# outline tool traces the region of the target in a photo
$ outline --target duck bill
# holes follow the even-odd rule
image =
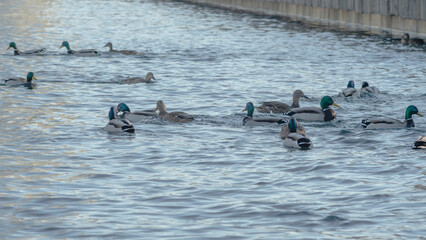
[[[246,108],[242,110],[242,112],[247,111],[247,108]]]
[[[108,47],[108,44],[107,44],[103,47]]]
[[[10,46],[6,49],[9,50],[11,47]]]
[[[311,98],[307,96],[303,96],[303,98],[308,99],[309,99]]]
[[[416,114],[422,117],[425,116],[419,112]]]
[[[34,75],[32,79],[34,80],[38,80],[37,79]]]
[[[154,110],[155,113],[159,108],[157,106]]]
[[[335,103],[331,104],[336,107],[340,107],[339,108],[341,107],[337,104]]]
[[[57,49],[62,49],[60,48],[65,47],[63,45],[61,46]]]

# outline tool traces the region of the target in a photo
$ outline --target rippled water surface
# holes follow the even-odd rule
[[[359,124],[364,117],[385,115],[403,120],[405,108],[412,103],[426,113],[426,67],[425,49],[384,42],[377,37],[310,27],[298,22],[184,4],[178,1],[24,0],[0,1],[0,79],[24,76],[32,70],[38,79],[36,89],[0,86],[0,182],[0,239],[98,239],[380,239],[423,238],[426,234],[425,151],[413,151],[410,146],[418,136],[426,133],[426,120],[415,115],[416,129],[365,131]],[[354,80],[358,89],[364,80],[380,88],[383,95],[352,100],[334,97],[341,108],[336,109],[338,120],[332,123],[308,123],[304,125],[315,147],[309,151],[295,151],[285,148],[279,136],[280,125],[242,127],[243,109],[248,100],[257,104],[266,100],[290,101],[294,90],[301,89],[313,100],[301,100],[301,106],[318,106],[319,99],[325,95],[336,96],[349,80]],[[136,135],[117,135],[104,132],[109,107],[125,101],[132,110],[155,108],[158,99],[164,100],[169,111],[183,111],[193,114],[197,120],[188,124],[176,124],[153,119],[135,123]],[[65,39],[74,49],[97,48],[103,52],[99,57],[66,56],[66,51],[58,48]],[[5,48],[14,40],[22,50],[47,47],[46,56],[16,56]],[[124,85],[118,82],[128,76],[143,76],[149,71],[153,71],[158,81],[151,84]],[[105,43],[110,41],[119,49],[136,50],[145,54],[133,56],[106,53]]]

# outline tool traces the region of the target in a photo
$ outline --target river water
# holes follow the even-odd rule
[[[363,129],[359,124],[364,117],[385,116],[403,119],[406,106],[413,104],[426,113],[426,67],[425,49],[385,42],[376,36],[311,27],[299,22],[185,4],[179,1],[59,0],[5,0],[0,2],[0,79],[23,77],[32,70],[37,78],[38,88],[31,90],[20,87],[0,86],[1,107],[0,124],[0,239],[304,239],[410,239],[426,237],[426,160],[426,151],[411,150],[411,144],[426,131],[426,119],[415,115],[416,128],[376,131]],[[300,101],[302,106],[318,106],[319,99],[325,95],[333,96],[341,108],[336,108],[337,121],[330,123],[304,123],[314,146],[309,152],[286,149],[279,137],[280,125],[242,127],[243,109],[248,100],[257,104],[267,100],[291,101],[292,92],[300,88],[313,99]],[[133,110],[152,109],[161,98],[169,111],[183,111],[195,115],[196,121],[188,124],[176,124],[153,119],[135,123],[136,134],[108,134],[102,129],[108,121],[108,108],[124,101]],[[350,100],[335,97],[353,79],[358,89],[364,80],[381,89],[382,95]],[[67,56],[65,49],[57,49],[65,39],[75,49],[96,48],[102,51],[101,56],[90,57]],[[47,47],[45,56],[16,56],[5,48],[14,40],[21,50]],[[128,85],[118,83],[127,76],[143,76],[151,70],[157,79],[156,83]],[[111,41],[115,48],[136,50],[145,54],[132,56],[106,53],[104,44]]]

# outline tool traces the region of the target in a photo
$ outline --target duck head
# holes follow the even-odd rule
[[[119,103],[117,107],[118,112],[131,112],[129,107],[124,103]]]
[[[37,80],[37,78],[35,77],[33,72],[28,72],[27,75],[27,82],[32,82],[32,80]]]
[[[410,37],[408,33],[404,33],[402,36],[402,39],[406,41],[409,41]]]
[[[368,82],[364,81],[363,83],[362,81],[362,88],[365,88],[369,86]]]
[[[347,88],[355,88],[354,81],[352,80],[350,80],[347,85]]]
[[[290,117],[292,118],[290,119],[288,125],[290,133],[296,133],[297,131],[297,122],[295,118],[294,117]]]
[[[9,48],[17,49],[16,43],[14,42],[10,42],[9,46],[8,46],[7,50],[11,49]]]
[[[114,48],[113,47],[111,42],[107,42],[109,43],[106,43],[104,47],[109,47],[110,51]]]
[[[156,80],[156,78],[155,78],[153,73],[152,72],[148,72],[146,75],[146,80],[149,81],[152,79]]]
[[[247,111],[247,116],[252,117],[253,117],[254,107],[253,103],[252,102],[248,102],[246,105],[245,109],[241,110],[243,111]]]
[[[67,41],[63,41],[61,47],[60,45],[59,49],[63,47],[66,47],[68,51],[69,49],[70,51],[70,46],[68,42]]]
[[[296,97],[297,99],[304,98],[309,99],[309,97],[305,95],[303,91],[301,90],[296,90],[295,92],[294,90],[293,96],[294,100]]]
[[[413,117],[411,116],[414,114],[420,115],[419,116],[423,117],[423,113],[422,115],[418,110],[416,106],[412,105],[411,105],[407,107],[405,115],[405,119],[409,119]]]
[[[324,96],[321,100],[320,105],[323,110],[328,108],[328,107],[332,105],[337,107],[341,107],[340,106],[336,104],[330,96]]]
[[[111,107],[108,115],[110,120],[116,119],[117,117],[117,108],[115,107]]]
[[[166,108],[164,102],[162,100],[158,100],[160,101],[157,101],[157,106],[154,110],[155,113],[158,109],[160,112],[161,113],[166,111]]]

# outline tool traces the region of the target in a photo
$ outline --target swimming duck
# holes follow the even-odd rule
[[[321,100],[320,104],[321,108],[315,107],[311,107],[297,108],[290,111],[286,113],[285,114],[289,116],[293,116],[297,119],[301,121],[322,121],[326,122],[331,121],[336,119],[336,114],[334,110],[329,107],[332,105],[337,107],[341,107],[340,106],[336,104],[330,96],[324,96]]]
[[[152,79],[156,80],[153,73],[152,72],[148,72],[145,78],[139,77],[135,77],[127,78],[121,81],[121,84],[131,84],[144,82],[145,83],[149,83],[153,82],[150,80]]]
[[[355,88],[354,81],[350,80],[347,85],[347,88],[343,90],[339,94],[340,97],[350,97],[350,96],[354,97],[358,97],[358,92]]]
[[[104,130],[110,133],[122,133],[120,132],[134,133],[135,131],[134,127],[130,121],[126,119],[118,119],[117,114],[117,108],[115,107],[111,107],[109,113],[109,121],[104,128]]]
[[[378,94],[380,94],[380,92],[378,88],[374,86],[369,86],[368,82],[364,81],[363,83],[362,81],[362,88],[360,90],[361,93]]]
[[[10,42],[9,47],[6,49],[9,50],[11,48],[15,49],[14,50],[14,55],[40,55],[45,53],[46,49],[44,48],[32,50],[25,51],[23,52],[18,49],[15,42]]]
[[[291,148],[295,148],[305,150],[311,149],[312,147],[312,143],[308,137],[306,137],[304,127],[297,123],[296,119],[293,116],[289,121],[287,125],[283,127],[280,133],[280,137],[284,139],[284,146]]]
[[[364,128],[369,129],[380,129],[401,128],[407,128],[414,127],[415,125],[413,120],[412,117],[413,114],[416,114],[420,116],[424,116],[418,111],[417,107],[411,105],[407,107],[405,114],[405,120],[403,121],[398,120],[390,118],[379,118],[367,119],[363,119],[361,124]]]
[[[152,110],[140,111],[135,112],[131,112],[129,107],[124,103],[119,103],[117,107],[118,112],[120,112],[122,113],[121,117],[126,119],[130,121],[131,122],[138,122],[142,120],[142,119],[146,119],[148,117],[154,117],[158,114]]]
[[[184,112],[166,112],[166,108],[164,103],[162,100],[158,100],[160,101],[157,101],[157,106],[154,112],[158,110],[159,110],[158,118],[165,120],[172,122],[183,123],[190,122],[194,120],[194,117]]]
[[[109,52],[116,53],[124,54],[125,55],[133,55],[140,54],[136,51],[132,50],[117,50],[113,49],[113,46],[111,42],[109,42],[103,47],[109,47]]]
[[[293,101],[291,106],[285,103],[277,101],[263,102],[261,106],[257,107],[257,110],[262,113],[271,113],[269,112],[276,113],[283,113],[288,111],[292,109],[293,108],[299,108],[300,106],[299,102],[300,98],[304,98],[309,99],[304,93],[302,90],[295,90],[293,94]]]
[[[81,55],[100,55],[99,51],[95,49],[87,49],[76,51],[71,49],[69,43],[67,41],[63,41],[61,46],[58,48],[66,47],[67,51],[68,54]]]
[[[405,44],[425,45],[423,44],[425,43],[423,39],[417,38],[410,38],[409,34],[408,33],[404,33],[401,39],[401,44],[407,45]]]
[[[287,122],[287,121],[281,118],[267,117],[258,117],[254,118],[253,115],[254,110],[254,106],[252,102],[248,102],[246,105],[245,109],[241,110],[243,111],[247,111],[247,115],[243,120],[243,125],[251,125],[265,123],[269,123],[282,124]]]
[[[415,141],[412,147],[414,149],[426,149],[426,137],[424,136],[420,136],[418,140]]]
[[[10,78],[6,80],[5,81],[5,85],[8,86],[18,86],[22,85],[27,88],[32,89],[36,87],[36,84],[32,81],[38,79],[35,77],[33,72],[28,72],[27,75],[26,79],[17,77],[15,78]]]

